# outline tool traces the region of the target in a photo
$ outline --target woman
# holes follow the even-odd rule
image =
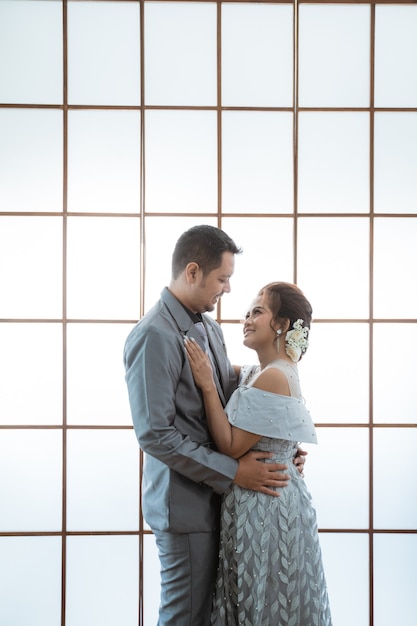
[[[214,383],[209,359],[194,341],[185,339],[185,346],[196,383],[202,392],[210,430],[218,450],[237,459],[250,449],[271,451],[275,454],[270,460],[287,464],[290,481],[279,497],[273,497],[232,485],[224,495],[222,504],[220,557],[211,624],[218,626],[328,626],[332,624],[322,563],[315,512],[311,503],[311,497],[303,480],[292,461],[299,442],[316,443],[314,424],[303,402],[296,364],[307,350],[312,311],[311,305],[296,285],[278,282],[266,285],[258,294],[244,320],[244,345],[257,351],[259,365],[239,368],[240,384],[223,410]]]

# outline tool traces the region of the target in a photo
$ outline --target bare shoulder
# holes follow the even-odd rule
[[[265,369],[256,379],[253,384],[253,387],[266,391],[282,395],[291,395],[287,379],[284,373],[280,369],[273,367]]]

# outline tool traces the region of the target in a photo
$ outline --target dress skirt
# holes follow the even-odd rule
[[[274,457],[270,461],[286,463],[291,479],[287,487],[280,489],[280,498],[233,486],[223,495],[221,517],[220,556],[211,622],[213,626],[332,626],[329,604],[320,548],[316,516],[307,487],[292,461],[296,450],[296,442],[262,437],[255,449],[274,451]]]

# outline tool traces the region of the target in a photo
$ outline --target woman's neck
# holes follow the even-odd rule
[[[291,365],[295,365],[291,359],[286,355],[285,351],[281,351],[277,352],[273,346],[272,349],[268,349],[264,351],[258,351],[258,357],[261,371],[271,363],[275,361],[280,360],[284,361]]]

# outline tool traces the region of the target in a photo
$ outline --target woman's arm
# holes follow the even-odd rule
[[[251,449],[261,436],[230,425],[221,403],[214,383],[211,365],[208,357],[193,340],[186,338],[185,346],[196,384],[202,390],[204,404],[210,431],[219,451],[227,455],[237,459]],[[276,368],[268,368],[254,382],[253,387],[282,395],[290,395],[288,382],[284,374]],[[304,464],[307,453],[298,447],[294,462],[301,476],[303,476]]]
[[[241,366],[239,365],[234,365],[232,366],[235,371],[238,378],[239,381],[239,379],[241,370]]]
[[[213,378],[212,368],[208,356],[204,353],[196,342],[191,339],[186,338],[185,343],[185,347],[196,384],[202,391],[205,409],[210,431],[218,449],[222,453],[237,459],[250,449],[260,439],[260,435],[253,434],[238,428],[231,426],[219,398]]]

